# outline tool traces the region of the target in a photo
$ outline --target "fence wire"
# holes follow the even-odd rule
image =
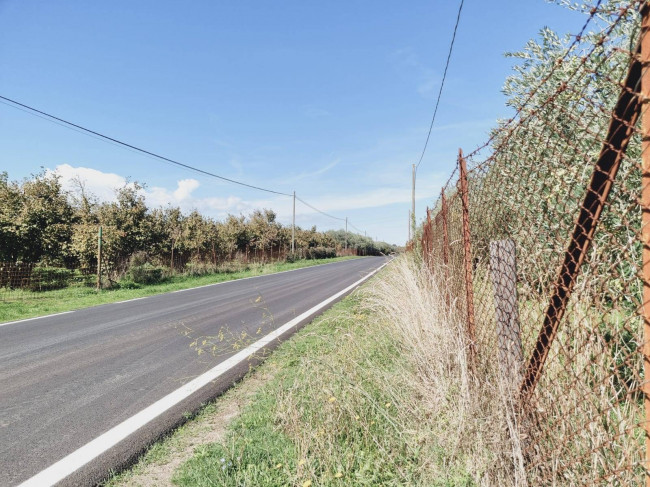
[[[90,267],[81,267],[77,265],[61,266],[46,265],[42,263],[10,262],[0,262],[0,304],[41,298],[50,300],[52,296],[48,291],[67,290],[61,297],[71,297],[76,290],[82,295],[95,288],[130,288],[167,281],[175,276],[199,276],[209,274],[241,272],[248,266],[299,260],[323,259],[344,256],[365,256],[364,249],[351,248],[339,250],[323,247],[298,248],[293,254],[287,246],[264,249],[248,248],[218,255],[201,255],[175,254],[150,256],[145,252],[137,252],[129,258],[113,262],[102,259],[101,276],[97,276],[97,264]]]
[[[649,288],[650,260],[646,252],[650,225],[642,214],[650,215],[650,189],[642,171],[650,125],[645,100],[650,92],[650,72],[645,75],[650,57],[650,35],[640,28],[648,22],[648,6],[644,1],[600,2],[589,13],[584,30],[565,43],[548,35],[543,53],[530,49],[531,58],[522,62],[521,78],[536,81],[527,85],[509,80],[516,117],[500,124],[485,145],[463,157],[431,210],[427,210],[420,242],[424,263],[448,290],[448,302],[467,323],[467,337],[477,379],[493,370],[508,385],[518,405],[517,424],[529,484],[534,485],[641,485],[647,478],[644,349],[648,336],[644,337],[644,301],[644,287]]]

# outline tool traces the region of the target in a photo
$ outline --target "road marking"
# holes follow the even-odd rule
[[[9,322],[4,323],[0,323],[0,327],[3,326],[29,321],[56,316],[72,313],[75,311],[73,310],[69,311],[67,311],[53,314],[36,317],[25,319]]]
[[[353,261],[358,259],[350,259],[350,260],[331,262],[305,267],[272,273],[224,281],[195,287],[155,294],[138,298],[135,298],[122,301],[105,303],[81,309],[87,309],[99,306],[105,306],[115,304],[125,303],[131,301],[151,298],[170,293],[175,293],[182,292],[213,286],[252,279],[271,276],[285,273],[298,271],[329,265],[340,264],[338,263]],[[75,310],[40,316],[26,319],[3,323],[0,323],[0,326],[9,325],[39,319],[51,317],[74,312]]]
[[[346,288],[323,301],[280,327],[205,373],[199,376],[93,440],[24,482],[17,487],[35,487],[52,486],[75,472],[162,414],[205,386],[212,382],[265,347],[283,334],[298,326],[301,322],[342,296],[351,291],[374,275],[387,265],[389,261]]]
[[[109,304],[119,304],[145,299],[149,296],[145,296],[145,297],[134,298],[121,301],[119,301],[111,303]]]

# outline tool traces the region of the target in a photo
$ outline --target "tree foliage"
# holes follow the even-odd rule
[[[126,271],[133,255],[142,261],[142,254],[149,263],[174,268],[191,263],[217,263],[234,258],[237,254],[278,256],[289,252],[291,240],[291,228],[278,223],[276,213],[269,209],[254,210],[249,216],[228,215],[223,222],[206,217],[195,211],[185,214],[178,207],[148,208],[143,195],[143,186],[136,182],[130,183],[117,190],[114,201],[103,203],[87,191],[82,181],[76,181],[76,188],[70,192],[63,191],[58,176],[48,173],[39,174],[20,182],[9,180],[7,173],[0,173],[0,261],[37,263],[65,267],[94,268],[97,260],[98,227],[103,227],[102,261],[108,268],[122,272]],[[332,253],[345,247],[345,231],[322,233],[314,227],[307,229],[296,227],[296,247],[302,254],[314,257]],[[377,244],[359,235],[348,234],[348,246],[368,255],[391,252],[393,248],[385,243]]]

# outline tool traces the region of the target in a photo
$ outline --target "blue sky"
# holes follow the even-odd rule
[[[0,94],[130,143],[220,175],[299,196],[323,211],[349,220],[369,236],[400,244],[406,240],[412,164],[419,158],[432,115],[458,7],[458,1],[348,1],[324,2],[300,1],[113,1],[109,2],[0,0]],[[443,96],[428,149],[418,173],[417,214],[422,218],[426,204],[431,205],[454,165],[458,148],[472,149],[484,142],[496,119],[509,115],[500,89],[513,64],[503,52],[518,50],[545,25],[561,33],[578,32],[585,18],[559,6],[539,0],[466,0]],[[177,205],[218,218],[262,207],[274,209],[283,223],[291,222],[291,199],[229,184],[178,168],[81,134],[0,104],[0,171],[7,171],[11,179],[21,179],[43,169],[59,171],[65,183],[77,175],[101,198],[111,199],[113,188],[129,180],[145,183],[150,205]],[[298,203],[297,223],[304,227],[341,228],[341,224]]]

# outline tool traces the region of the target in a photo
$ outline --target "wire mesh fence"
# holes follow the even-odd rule
[[[164,281],[173,276],[198,276],[207,274],[228,273],[243,271],[252,265],[331,258],[339,256],[364,256],[363,249],[352,248],[340,249],[325,247],[298,248],[293,252],[286,246],[261,249],[252,247],[219,254],[194,254],[180,253],[150,256],[145,252],[137,252],[128,258],[113,262],[103,258],[99,277],[96,265],[83,267],[74,265],[62,266],[47,265],[42,263],[0,262],[0,302],[9,302],[35,298],[41,296],[45,297],[46,291],[84,289],[92,288],[123,287],[131,288]]]
[[[527,480],[532,485],[640,485],[648,480],[647,432],[648,390],[646,384],[650,287],[650,153],[646,147],[650,136],[650,113],[646,113],[650,91],[650,19],[646,1],[621,2],[599,2],[589,12],[584,29],[566,43],[551,43],[524,63],[519,79],[530,81],[513,87],[516,116],[500,124],[486,144],[465,157],[459,153],[458,164],[432,210],[427,210],[420,243],[424,263],[449,291],[448,303],[467,323],[467,342],[477,380],[494,370],[506,385],[517,405],[517,440],[521,442]]]

